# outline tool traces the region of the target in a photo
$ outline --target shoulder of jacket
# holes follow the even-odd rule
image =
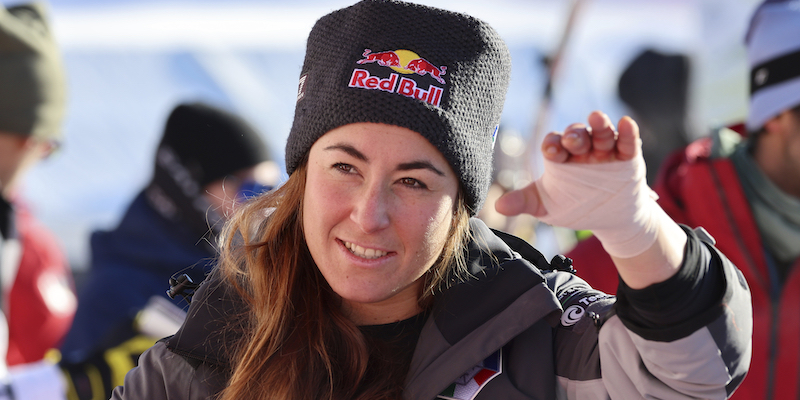
[[[721,127],[712,130],[707,136],[697,139],[682,149],[676,152],[682,153],[687,163],[694,163],[729,157],[738,145],[743,142],[745,138],[743,134],[730,128],[725,127]]]

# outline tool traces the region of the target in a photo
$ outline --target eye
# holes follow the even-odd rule
[[[342,173],[346,174],[350,174],[355,172],[355,168],[352,165],[344,163],[337,163],[332,166],[332,167]]]
[[[425,184],[418,180],[413,178],[405,177],[407,178],[401,178],[398,182],[406,186],[413,188],[423,189],[427,189],[427,186]]]

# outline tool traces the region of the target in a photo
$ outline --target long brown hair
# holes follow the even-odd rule
[[[370,358],[370,345],[356,325],[345,317],[340,308],[341,300],[333,291],[319,272],[306,246],[302,224],[302,205],[306,179],[306,165],[305,161],[280,188],[253,201],[241,208],[227,224],[221,239],[220,267],[227,281],[237,289],[249,307],[244,336],[235,348],[229,385],[220,395],[220,400],[309,399],[400,399],[408,366],[382,368]],[[429,309],[436,291],[454,271],[460,277],[466,272],[465,249],[468,238],[469,214],[460,189],[448,240],[436,264],[426,273],[419,301],[423,309]],[[365,379],[369,365],[370,377],[377,370],[381,371],[380,379]]]

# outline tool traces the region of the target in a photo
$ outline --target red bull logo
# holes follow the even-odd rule
[[[358,64],[363,64],[375,62],[382,66],[389,67],[401,67],[400,59],[395,51],[387,51],[375,53],[372,53],[370,49],[365,49],[363,54],[364,59],[357,61]]]
[[[364,59],[357,61],[358,64],[377,63],[382,66],[390,67],[400,73],[407,74],[429,75],[442,84],[445,84],[445,80],[441,77],[446,73],[446,66],[438,67],[411,51],[407,50],[386,51],[374,53],[369,49],[365,49],[363,55]]]
[[[353,87],[386,91],[395,93],[425,101],[435,106],[439,107],[444,89],[431,84],[427,89],[420,87],[416,80],[400,76],[413,74],[421,76],[428,75],[441,84],[446,84],[444,77],[446,70],[445,66],[438,67],[410,50],[401,50],[373,52],[369,49],[365,49],[362,55],[363,59],[356,61],[357,64],[365,64],[374,63],[381,66],[390,68],[397,72],[391,74],[387,79],[371,75],[369,71],[357,68],[353,72],[348,86]]]
[[[445,74],[446,68],[445,66],[437,67],[429,62],[423,58],[416,58],[408,63],[405,68],[412,71],[417,74],[422,75],[428,74],[442,84],[446,83],[441,76]]]

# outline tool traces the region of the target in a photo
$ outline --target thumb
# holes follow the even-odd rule
[[[537,217],[545,215],[546,211],[541,202],[538,189],[535,183],[532,183],[522,189],[511,191],[505,194],[498,199],[495,204],[495,209],[500,213],[507,216],[514,216],[523,213],[527,213]]]

